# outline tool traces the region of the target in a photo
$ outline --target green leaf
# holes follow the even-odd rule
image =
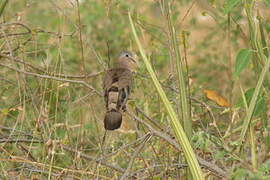
[[[264,97],[260,95],[258,98],[254,109],[253,116],[257,116],[258,115],[265,110],[265,106],[266,108]],[[255,89],[256,88],[252,88],[248,89],[245,93],[245,96],[248,106],[250,105],[250,102],[254,93]],[[242,99],[239,99],[237,103],[236,102],[236,107],[243,107],[244,105],[244,103]]]
[[[224,11],[227,15],[241,0],[227,0],[225,3]]]
[[[241,49],[238,53],[236,59],[235,70],[233,74],[234,77],[237,77],[248,64],[250,59],[251,51],[248,49]]]
[[[265,0],[266,4],[270,7],[270,0]]]

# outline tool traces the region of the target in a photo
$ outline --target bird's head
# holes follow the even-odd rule
[[[139,64],[138,63],[137,57],[135,53],[128,51],[124,51],[122,52],[121,52],[118,58],[117,63],[117,67],[120,68],[124,68],[128,69],[133,72],[135,72],[137,67],[138,67]]]

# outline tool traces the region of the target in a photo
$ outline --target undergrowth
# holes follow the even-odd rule
[[[134,1],[106,0],[102,1],[88,0],[36,1],[28,0],[1,0],[0,5],[0,171],[3,179],[139,179],[270,179],[270,166],[269,155],[270,143],[269,123],[270,115],[270,74],[269,39],[270,31],[269,0],[262,1],[240,0],[216,1],[201,0],[195,1],[152,0]],[[119,131],[107,132],[103,143],[104,134],[103,121],[105,110],[102,88],[102,81],[104,73],[123,50],[130,50],[136,53],[141,64],[134,76],[134,83],[131,97],[128,104],[128,111],[125,115],[124,124]]]

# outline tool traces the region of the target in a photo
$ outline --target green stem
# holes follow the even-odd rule
[[[241,144],[244,140],[246,133],[247,130],[249,126],[254,110],[257,100],[258,97],[264,80],[268,71],[269,71],[270,63],[270,55],[267,60],[265,66],[262,71],[260,75],[259,79],[254,92],[249,106],[248,109],[247,114],[244,120],[243,128],[240,135],[240,142]]]
[[[186,133],[188,138],[190,139],[192,135],[192,125],[191,121],[189,103],[187,94],[188,81],[186,77],[185,79],[184,72],[184,67],[182,62],[178,43],[177,38],[177,34],[172,22],[171,13],[170,2],[168,1],[165,5],[165,10],[168,17],[167,16],[168,21],[168,25],[170,33],[172,40],[172,46],[174,51],[175,57],[178,81],[179,93],[179,101],[181,116],[182,119],[185,132]]]
[[[2,14],[3,13],[6,6],[8,2],[8,0],[5,0],[1,6],[0,9],[0,18]]]
[[[171,121],[171,124],[177,139],[180,144],[182,148],[190,169],[194,180],[203,180],[204,178],[200,167],[197,160],[194,152],[183,129],[179,121],[175,112],[159,82],[149,61],[146,56],[143,48],[138,38],[130,12],[128,14],[131,27],[133,34],[143,60],[154,84],[163,103],[167,111]]]

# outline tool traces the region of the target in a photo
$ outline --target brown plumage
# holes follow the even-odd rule
[[[122,114],[126,109],[126,103],[128,99],[129,95],[131,91],[132,81],[132,73],[137,65],[137,62],[133,53],[129,52],[124,52],[120,54],[116,64],[115,68],[109,69],[106,73],[104,77],[103,87],[104,91],[104,97],[106,105],[106,109],[107,111],[105,115],[104,122],[104,128],[107,130],[114,130],[120,128],[122,121]]]

